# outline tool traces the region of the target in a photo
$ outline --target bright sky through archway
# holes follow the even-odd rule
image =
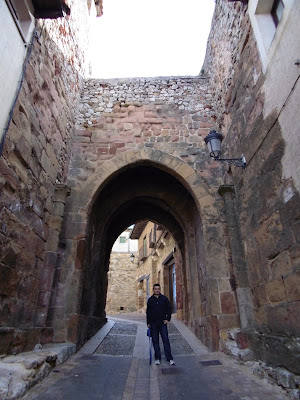
[[[113,78],[190,75],[194,76],[199,74],[204,60],[207,39],[210,30],[211,20],[216,0],[104,0],[104,15],[96,20],[93,26],[91,48],[92,70],[92,76],[96,78]]]

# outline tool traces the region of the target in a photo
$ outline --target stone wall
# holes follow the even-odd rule
[[[300,198],[293,178],[283,173],[283,157],[286,152],[289,134],[285,127],[280,122],[282,112],[290,113],[296,108],[296,99],[292,99],[282,109],[276,108],[268,111],[265,102],[265,81],[268,80],[268,93],[272,85],[268,69],[264,75],[255,37],[249,19],[246,6],[218,1],[215,13],[220,17],[215,19],[210,37],[204,69],[211,77],[213,99],[218,115],[218,122],[225,137],[224,146],[226,156],[237,157],[244,153],[248,164],[245,172],[233,167],[230,172],[225,166],[224,179],[225,183],[234,184],[236,196],[236,208],[240,226],[247,271],[243,277],[250,290],[244,293],[244,299],[239,299],[240,308],[244,304],[253,305],[253,327],[248,333],[251,348],[257,358],[275,367],[279,365],[299,375],[299,342],[300,332],[299,317],[300,313],[299,270],[299,234]],[[237,267],[241,266],[242,262],[237,260]],[[224,40],[219,39],[224,33]],[[223,62],[223,68],[218,68]]]
[[[130,150],[149,148],[163,150],[170,154],[178,156],[184,155],[187,162],[197,168],[205,168],[204,161],[200,156],[206,152],[204,138],[215,124],[215,116],[210,106],[211,96],[206,78],[175,77],[171,78],[138,78],[123,80],[88,80],[83,88],[77,123],[76,134],[69,174],[68,185],[72,187],[80,184],[104,162],[111,159],[117,154]],[[215,169],[210,167],[209,179],[216,179]]]
[[[108,313],[133,312],[137,310],[136,297],[137,286],[136,277],[136,262],[132,263],[130,257],[131,253],[117,253],[113,252],[111,253],[108,277],[108,282],[106,306],[106,312]]]
[[[71,1],[72,15],[68,21],[62,18],[39,23],[31,54],[21,90],[13,114],[0,163],[0,244],[0,311],[1,315],[0,338],[0,354],[31,349],[39,342],[51,340],[51,329],[45,329],[58,248],[58,239],[67,191],[60,184],[65,181],[74,131],[74,122],[85,68],[83,40],[78,39],[87,32],[79,32],[81,28],[77,18],[84,19],[87,14],[86,1]],[[71,38],[76,37],[77,43]]]
[[[218,0],[216,6],[212,20],[211,30],[208,39],[205,59],[201,71],[205,76],[209,76],[210,80],[211,104],[216,115],[218,125],[223,127],[226,122],[227,113],[226,110],[232,90],[232,83],[235,68],[239,65],[241,53],[248,40],[249,34],[249,18],[247,14],[247,7],[237,1],[231,3]]]
[[[72,190],[66,207],[64,236],[68,245],[63,256],[67,277],[63,282],[59,282],[61,289],[73,279],[80,289],[82,272],[88,277],[87,267],[92,261],[83,260],[81,264],[84,272],[79,270],[73,262],[80,241],[87,237],[88,246],[93,245],[92,234],[88,233],[91,229],[104,235],[103,221],[108,219],[108,210],[104,216],[101,210],[105,205],[99,199],[115,195],[107,189],[115,180],[115,185],[125,190],[123,181],[117,177],[133,175],[125,191],[106,204],[111,213],[121,212],[130,197],[132,202],[138,192],[142,199],[148,193],[159,202],[164,198],[172,204],[174,218],[181,222],[181,234],[191,238],[186,247],[191,246],[192,262],[183,267],[182,288],[183,319],[191,323],[194,330],[212,350],[219,347],[219,329],[239,325],[237,307],[225,308],[224,304],[235,302],[234,288],[230,286],[228,270],[230,262],[226,248],[226,225],[223,218],[218,217],[223,214],[222,198],[217,195],[217,188],[223,182],[221,176],[222,166],[217,163],[212,163],[206,149],[204,138],[215,125],[216,117],[211,105],[211,94],[206,76],[196,77],[145,78],[118,80],[88,80],[83,89],[67,184]],[[168,211],[163,216],[153,202],[153,210],[141,218],[165,219]],[[78,315],[73,290],[70,296],[73,305],[68,308],[74,310],[74,322],[86,317]],[[175,189],[179,182],[187,189],[185,201],[178,200],[180,195]],[[89,252],[94,261],[95,274],[99,264],[96,260],[101,251],[95,246],[95,252]],[[92,283],[86,278],[86,293],[84,303],[90,301],[87,294],[92,290]],[[148,187],[142,176],[143,166],[152,185]],[[187,250],[181,248],[183,263],[187,262]],[[167,192],[161,185],[164,180],[172,185]],[[72,325],[72,341],[76,334],[77,322]],[[84,307],[91,313],[96,303]],[[92,208],[94,214],[87,219],[86,215]],[[101,224],[97,229],[95,220],[98,224],[101,213]],[[130,225],[138,221],[140,217],[136,220],[128,221]],[[62,293],[59,303],[65,303]],[[213,240],[217,243],[215,247],[210,244]],[[212,187],[216,194],[210,196]],[[203,282],[197,284],[201,276]],[[171,234],[176,234],[169,228]]]

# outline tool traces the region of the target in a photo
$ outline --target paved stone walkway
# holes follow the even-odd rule
[[[233,360],[219,352],[215,353],[209,352],[205,346],[179,321],[174,318],[173,323],[169,324],[169,335],[176,366],[170,366],[163,358],[161,366],[149,365],[149,348],[146,333],[145,316],[137,313],[110,316],[108,322],[75,356],[55,370],[41,383],[31,389],[23,399],[30,400],[130,400],[184,400],[282,400],[287,399],[283,391],[255,377],[247,367],[240,365]]]

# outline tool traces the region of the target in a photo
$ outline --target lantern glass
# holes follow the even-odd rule
[[[223,138],[222,134],[218,133],[214,130],[213,130],[206,136],[205,140],[206,144],[207,144],[210,156],[215,158],[219,158],[221,154],[221,143],[223,139]]]
[[[208,143],[210,155],[211,157],[218,158],[221,154],[221,140],[218,138],[214,139],[213,139]]]

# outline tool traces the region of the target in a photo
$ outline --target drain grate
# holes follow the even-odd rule
[[[174,367],[172,368],[165,368],[161,369],[162,373],[162,374],[166,375],[170,375],[177,374],[180,372],[179,368],[174,368]]]
[[[222,363],[218,360],[211,360],[207,361],[200,361],[199,363],[203,366],[211,366],[222,365]]]

